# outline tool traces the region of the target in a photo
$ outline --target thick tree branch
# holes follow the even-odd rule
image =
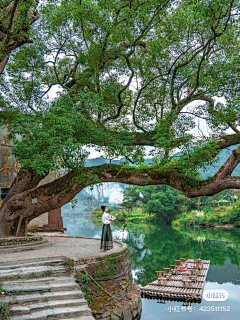
[[[117,182],[126,184],[143,186],[150,185],[160,185],[162,184],[170,186],[181,191],[188,197],[209,196],[213,195],[223,190],[233,188],[240,189],[240,177],[231,177],[232,172],[240,162],[239,153],[239,149],[234,149],[232,154],[226,162],[220,169],[215,176],[204,181],[200,181],[187,177],[185,173],[178,168],[155,166],[147,168],[127,167],[123,167],[119,165],[106,164],[94,167],[84,167],[81,172],[76,172],[72,171],[64,176],[51,182],[41,186],[26,190],[28,185],[24,184],[21,191],[15,189],[15,185],[13,185],[13,190],[4,203],[0,211],[0,235],[9,234],[20,215],[25,219],[33,219],[41,214],[61,207],[72,200],[77,194],[87,186],[101,182]],[[31,171],[28,178],[36,184],[40,177],[33,179]],[[37,203],[33,204],[31,199],[37,199]],[[33,183],[31,181],[30,188]],[[7,212],[11,214],[4,214]]]
[[[66,175],[47,184],[15,194],[8,201],[6,206],[11,206],[11,210],[12,214],[9,218],[10,220],[21,214],[28,215],[36,214],[37,215],[62,206],[72,200],[81,190],[95,182],[116,182],[141,186],[152,185],[158,185],[162,184],[170,186],[181,191],[189,197],[194,197],[202,195],[212,195],[225,189],[224,183],[230,179],[233,171],[240,162],[239,153],[239,149],[234,149],[232,154],[223,166],[218,171],[215,176],[204,181],[200,181],[187,177],[184,172],[177,168],[167,168],[159,166],[153,166],[148,168],[144,168],[129,167],[125,168],[119,165],[106,164],[94,167],[84,167],[80,173],[72,171]],[[38,198],[38,204],[31,204],[31,198]],[[82,182],[78,183],[79,178]],[[240,184],[237,188],[240,189]]]
[[[130,85],[132,80],[134,76],[134,72],[133,68],[132,68],[128,57],[126,56],[124,56],[126,60],[128,68],[130,69],[131,73],[131,74],[125,86],[118,92],[118,96],[119,106],[117,112],[114,116],[111,116],[103,120],[103,124],[104,123],[108,121],[117,119],[120,116],[122,108],[123,108],[124,104],[121,96],[123,92],[127,89],[128,89],[129,85]]]
[[[38,0],[34,1],[32,5],[26,13],[26,9],[25,9],[28,5],[26,0],[15,0],[9,7],[5,8],[1,8],[0,13],[0,21],[7,17],[5,17],[5,13],[9,11],[11,12],[9,16],[8,23],[1,22],[0,39],[0,75],[4,70],[4,69],[7,64],[9,56],[13,50],[19,47],[24,44],[34,42],[26,36],[21,35],[27,33],[32,23],[36,21],[40,16],[38,13],[35,13],[35,10],[38,4]],[[23,16],[23,15],[25,15],[25,20]],[[15,29],[15,25],[17,26]],[[30,16],[30,18],[27,17]]]
[[[26,191],[35,187],[37,187],[38,184],[44,177],[36,174],[36,170],[29,168],[28,170],[23,172],[21,171],[19,172],[11,186],[11,187],[3,203],[1,208],[3,208],[9,199],[15,195],[22,192]]]
[[[204,43],[196,48],[192,51],[192,55],[186,60],[177,64],[174,68],[173,65],[192,48],[192,46],[186,49],[186,51],[182,52],[174,62],[170,70],[171,71],[172,67],[173,71],[171,82],[171,89],[170,93],[172,105],[173,109],[177,109],[178,114],[181,110],[183,105],[180,101],[180,105],[175,102],[174,93],[175,89],[175,81],[177,74],[178,70],[186,66],[196,58],[198,54],[203,53],[198,66],[197,73],[196,81],[194,89],[191,91],[185,99],[186,101],[190,101],[192,97],[198,88],[200,83],[200,78],[201,68],[204,61],[214,47],[215,40],[226,32],[228,24],[230,20],[232,8],[233,6],[234,0],[230,2],[227,18],[224,27],[222,31],[218,33],[215,28],[214,25],[216,17],[215,18],[215,13],[213,10],[213,15],[211,23],[211,29],[213,32],[213,36],[210,36],[208,40]]]
[[[193,197],[204,196],[211,196],[216,194],[220,192],[221,191],[228,189],[240,189],[240,177],[232,177],[231,175],[234,170],[240,162],[240,159],[239,148],[237,149],[232,150],[232,154],[219,170],[215,175],[214,177],[208,179],[209,183],[205,185],[204,184],[199,188],[195,190],[193,189],[186,192],[185,195],[191,198]]]

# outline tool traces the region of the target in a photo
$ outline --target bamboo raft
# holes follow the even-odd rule
[[[158,279],[152,282],[141,288],[141,296],[145,298],[151,299],[166,300],[173,300],[187,302],[201,302],[204,287],[206,278],[210,264],[210,260],[192,259],[187,259],[182,258],[179,260],[175,260],[175,265],[170,265],[170,268],[163,268],[163,271],[157,271]]]

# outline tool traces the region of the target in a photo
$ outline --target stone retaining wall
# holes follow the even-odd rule
[[[85,298],[88,302],[93,314],[96,319],[113,320],[139,320],[141,316],[142,305],[141,304],[141,294],[138,284],[133,282],[131,271],[131,263],[127,246],[121,251],[104,257],[94,258],[95,261],[89,262],[86,264],[75,268],[78,280],[81,286],[82,291],[85,293]]]
[[[77,258],[73,260],[73,264],[74,266],[85,265],[91,263],[100,262],[106,259],[110,259],[113,257],[118,256],[128,251],[128,245],[120,241],[113,241],[114,245],[115,243],[121,246],[120,247],[120,248],[112,252],[112,250],[109,252],[104,252],[104,255],[100,256],[95,256],[83,258]],[[79,238],[86,239],[90,239],[95,241],[99,239],[93,238],[75,237],[69,237],[79,239]]]

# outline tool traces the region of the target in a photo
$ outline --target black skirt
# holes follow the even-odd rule
[[[113,244],[112,237],[111,228],[110,224],[103,224],[102,234],[101,241],[100,249],[109,250],[113,248]]]

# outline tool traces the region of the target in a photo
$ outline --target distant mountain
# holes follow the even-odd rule
[[[234,145],[229,148],[229,150],[224,149],[219,156],[219,160],[212,166],[208,166],[205,171],[201,169],[198,171],[200,171],[204,179],[213,176],[226,161],[231,154],[233,149],[237,148],[238,146],[239,145]],[[100,157],[97,158],[89,159],[86,160],[86,166],[96,166],[100,165],[111,162],[107,159]],[[235,176],[240,176],[240,163],[234,170],[232,175]],[[124,163],[125,159],[124,157],[118,160],[112,160],[113,165],[114,164],[119,164]],[[144,163],[148,163],[151,162],[151,158],[146,158]],[[180,152],[175,154],[175,156],[180,156],[181,154]]]
[[[219,156],[219,160],[212,166],[209,166],[207,167],[205,172],[202,170],[199,171],[202,173],[204,179],[214,176],[221,167],[227,160],[231,154],[233,149],[235,149],[239,146],[238,145],[234,145],[229,148],[229,150],[224,149]],[[232,174],[232,176],[240,176],[240,165],[238,165],[235,169]]]
[[[96,166],[101,165],[106,163],[110,163],[110,160],[106,159],[102,157],[98,157],[98,158],[87,159],[85,163],[87,167],[92,166]],[[111,163],[114,164],[120,164],[124,162],[125,160],[124,156],[123,158],[122,158],[118,160],[112,160]],[[146,160],[145,158],[145,163],[149,163],[151,160],[151,158],[147,158]],[[134,165],[132,164],[130,163],[130,165]]]

